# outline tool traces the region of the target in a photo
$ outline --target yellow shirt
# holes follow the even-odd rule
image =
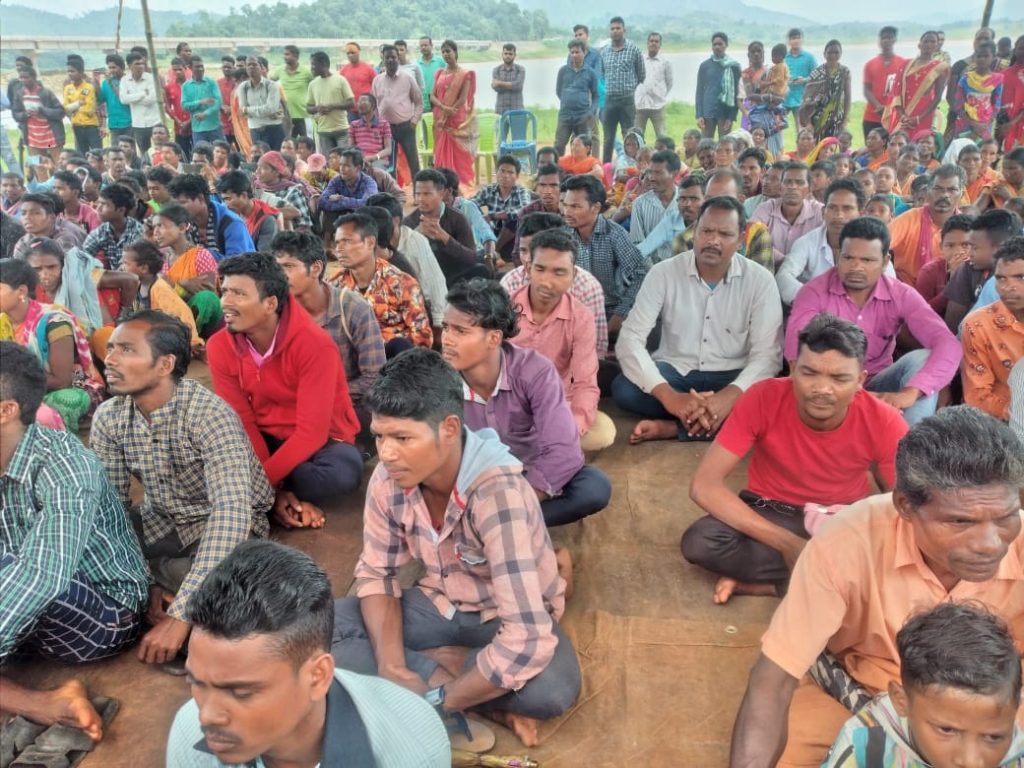
[[[97,102],[94,84],[84,78],[80,85],[76,87],[71,81],[65,85],[63,93],[63,104],[70,117],[72,126],[99,126],[99,121],[97,113]],[[72,114],[69,108],[76,101],[80,107]]]

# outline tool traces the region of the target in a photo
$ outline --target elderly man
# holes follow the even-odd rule
[[[819,766],[845,720],[872,696],[900,678],[894,635],[910,614],[946,601],[977,601],[1005,620],[1016,637],[1024,634],[1024,540],[1019,496],[1024,488],[1024,445],[1009,427],[971,407],[948,408],[916,425],[900,443],[896,457],[896,482],[893,494],[870,497],[846,509],[806,544],[794,569],[787,595],[775,613],[754,666],[733,732],[731,764],[735,768]]]
[[[949,217],[956,213],[965,182],[965,173],[958,165],[946,164],[932,172],[925,205],[913,208],[895,218],[889,225],[894,265],[898,279],[913,286],[921,268],[930,261],[941,258],[941,236],[942,226]]]
[[[772,236],[774,258],[776,267],[783,261],[797,239],[822,224],[822,204],[811,198],[809,183],[809,169],[805,164],[798,162],[791,162],[782,173],[782,197],[762,202],[754,211],[750,219],[766,224]]]
[[[407,69],[400,66],[398,49],[394,46],[387,45],[382,48],[384,71],[376,76],[372,85],[372,94],[377,100],[379,114],[390,126],[394,141],[401,149],[409,166],[410,172],[414,177],[420,170],[415,127],[420,120],[423,112],[422,92],[413,74]],[[419,72],[414,65],[412,72]]]

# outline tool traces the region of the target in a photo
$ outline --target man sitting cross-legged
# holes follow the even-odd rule
[[[153,627],[144,637],[138,652],[140,661],[159,664],[173,660],[191,631],[186,616],[189,601],[209,571],[249,536],[266,536],[274,493],[234,410],[195,379],[185,378],[191,356],[191,332],[182,321],[152,309],[133,314],[112,332],[105,361],[105,379],[112,398],[99,406],[91,426],[90,443],[103,462],[135,528],[153,578],[148,618]],[[145,492],[140,506],[131,508],[130,483],[134,477]]]
[[[46,374],[33,353],[13,341],[0,341],[0,666],[16,652],[30,651],[66,663],[76,664],[109,657],[122,651],[136,641],[147,594],[147,568],[123,508],[98,459],[72,433],[40,427],[34,420],[46,391]],[[43,724],[59,723],[84,730],[95,742],[102,738],[102,722],[80,681],[72,680],[52,691],[33,691],[0,674],[0,710]]]
[[[662,439],[708,439],[717,431],[744,390],[759,381],[776,375],[781,367],[782,314],[778,290],[771,272],[737,253],[746,222],[742,204],[732,196],[707,197],[698,214],[693,250],[681,253],[654,266],[642,285],[635,304],[623,325],[615,350],[624,372],[613,381],[612,394],[619,407],[644,416],[630,436],[630,443]],[[647,349],[648,336],[661,319],[661,341],[653,355]]]
[[[452,754],[444,727],[426,701],[389,681],[337,669],[329,652],[335,623],[334,602],[328,577],[308,555],[276,542],[252,541],[241,544],[210,573],[190,602],[188,617],[195,627],[189,645],[187,668],[192,698],[179,709],[167,740],[166,763],[167,768],[223,768],[227,766],[375,766],[379,768],[449,768]]]
[[[581,683],[579,665],[572,645],[557,623],[565,608],[564,586],[537,498],[520,464],[491,428],[473,432],[463,424],[463,382],[437,353],[417,347],[388,362],[368,395],[381,463],[370,478],[364,517],[364,548],[355,571],[356,597],[338,600],[332,653],[340,668],[383,676],[423,695],[444,714],[476,709],[510,726],[528,747],[538,744],[538,721],[563,714],[577,699]],[[414,588],[403,592],[399,585],[398,568],[417,558],[427,571]]]
[[[277,490],[274,508],[277,521],[288,527],[323,526],[324,514],[316,505],[353,491],[362,481],[362,456],[352,442],[359,429],[336,345],[289,293],[287,276],[272,255],[255,252],[225,259],[220,265],[222,303],[226,327],[209,338],[208,358],[214,389],[237,412],[270,481]]]
[[[831,520],[805,546],[792,574],[788,591],[764,636],[733,731],[731,766],[749,768],[820,766],[845,721],[901,675],[895,635],[911,613],[948,601],[978,601],[1006,622],[1016,638],[1024,631],[1024,542],[1020,495],[1024,487],[1024,445],[1008,426],[969,406],[946,408],[914,425],[898,446],[895,492],[859,501]],[[1024,711],[1018,710],[1017,721],[1024,724]]]
[[[497,282],[476,279],[452,288],[448,295],[448,306],[442,331],[442,356],[462,375],[467,426],[472,429],[493,428],[525,467],[524,474],[541,502],[545,520],[549,526],[568,524],[606,508],[612,492],[608,478],[596,467],[585,465],[577,425],[569,407],[557,369],[545,356],[531,349],[523,349],[508,342],[518,334],[518,315],[510,299]]]
[[[709,514],[689,527],[681,539],[682,553],[687,560],[722,575],[714,591],[714,602],[722,604],[734,594],[775,594],[784,592],[789,574],[813,527],[814,515],[805,520],[806,503],[820,516],[822,508],[851,503],[867,496],[869,472],[874,470],[879,485],[886,491],[894,485],[896,444],[908,429],[899,411],[864,391],[866,336],[855,324],[824,314],[813,319],[800,335],[799,353],[789,377],[756,382],[741,397],[693,476],[690,493],[692,500]],[[726,485],[727,478],[751,450],[747,489],[737,494]]]
[[[615,440],[615,425],[607,415],[597,410],[600,397],[597,381],[598,359],[596,351],[594,318],[590,311],[572,296],[571,287],[574,281],[578,251],[574,240],[561,230],[547,230],[531,238],[529,264],[530,282],[510,295],[512,304],[522,311],[518,334],[511,339],[514,345],[537,350],[553,363],[562,380],[566,397],[579,431],[582,449],[596,451],[610,446]]]

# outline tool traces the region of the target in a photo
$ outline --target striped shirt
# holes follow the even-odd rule
[[[661,221],[671,214],[673,210],[678,211],[677,202],[678,188],[673,185],[673,192],[671,200],[667,204],[663,204],[659,194],[653,190],[643,193],[634,201],[632,210],[629,233],[630,237],[634,243],[639,244],[654,230]],[[664,242],[650,254],[652,261],[656,263],[672,257],[671,241]]]
[[[1018,361],[1011,371],[1008,384],[1010,392],[1010,407],[1009,411],[1010,423],[1020,438],[1024,441],[1024,361]]]
[[[373,161],[374,157],[383,151],[387,141],[392,138],[391,126],[387,121],[375,114],[369,125],[362,117],[352,121],[349,125],[349,137],[350,146],[354,146],[361,150],[367,161]]]
[[[236,413],[226,403],[192,378],[179,381],[172,398],[145,418],[129,396],[117,396],[99,406],[93,421],[89,442],[103,462],[114,487],[125,504],[129,504],[129,486],[132,477],[141,482],[145,493],[140,508],[144,541],[149,545],[175,531],[184,547],[200,541],[194,563],[167,613],[183,621],[188,600],[209,571],[251,534],[264,538],[269,530],[267,515],[275,496]]]
[[[573,238],[579,249],[577,266],[587,270],[597,278],[605,292],[605,316],[617,314],[623,317],[627,316],[635,301],[641,285],[651,265],[650,259],[642,256],[626,231],[619,225],[603,216],[598,216],[589,241],[584,242],[576,229],[567,226],[562,229]]]
[[[0,479],[0,556],[13,555],[14,563],[0,570],[0,659],[7,657],[51,602],[67,591],[75,575],[82,575],[98,591],[130,610],[141,610],[148,597],[147,569],[124,509],[98,458],[72,434],[29,424]]]
[[[390,478],[384,464],[377,465],[367,488],[363,526],[364,547],[355,571],[356,596],[363,598],[374,595],[401,597],[398,569],[410,560],[422,560],[426,571],[417,584],[442,616],[453,617],[457,611],[479,613],[481,623],[500,617],[503,629],[476,657],[477,669],[495,686],[516,691],[545,669],[553,657],[557,642],[553,626],[564,610],[564,583],[558,575],[552,547],[535,492],[522,474],[522,468],[499,442],[493,430],[465,431],[460,483],[465,481],[466,487],[456,486],[449,498],[441,530],[436,532],[419,486],[406,491]],[[474,476],[462,478],[470,462],[486,462],[482,455],[492,455],[499,449],[504,455]]]

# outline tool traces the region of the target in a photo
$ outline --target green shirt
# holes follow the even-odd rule
[[[314,76],[308,69],[298,68],[294,73],[290,73],[284,65],[270,72],[270,79],[280,82],[284,90],[288,112],[293,119],[304,119],[308,117],[307,104],[308,87]]]
[[[314,77],[308,87],[307,104],[324,105],[339,104],[354,98],[353,92],[346,78],[333,72],[326,77]],[[348,120],[347,111],[343,109],[336,109],[325,115],[315,115],[313,119],[317,132],[331,133],[348,129]]]
[[[429,97],[434,88],[436,72],[445,68],[446,66],[443,60],[440,56],[434,55],[429,62],[424,61],[422,57],[417,60],[417,64],[423,76],[423,101],[424,111],[428,111],[432,108]]]
[[[72,434],[31,424],[26,430],[0,480],[0,554],[6,561],[0,569],[0,658],[6,657],[49,605],[69,588],[72,577],[81,574],[95,589],[129,609],[143,609],[148,595],[147,569],[126,513],[98,458]]]

